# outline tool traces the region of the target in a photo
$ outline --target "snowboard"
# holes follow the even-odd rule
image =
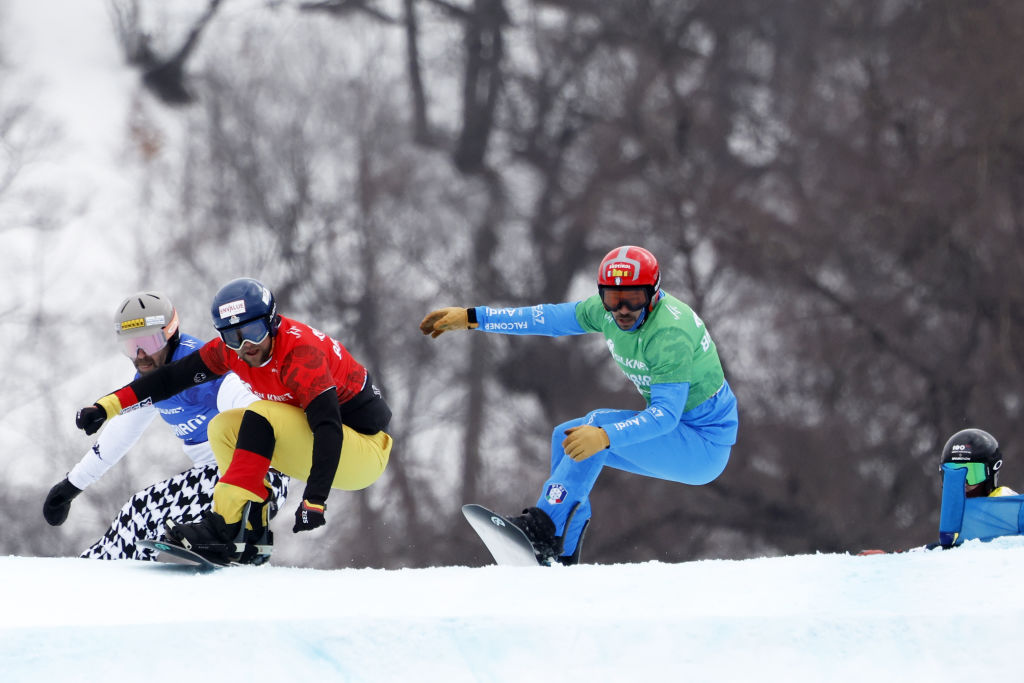
[[[498,565],[517,566],[543,566],[536,556],[532,545],[525,533],[501,515],[477,504],[467,504],[462,507],[464,516],[485,545]]]
[[[159,561],[177,564],[190,564],[201,570],[213,570],[229,566],[233,563],[221,563],[215,562],[183,547],[159,539],[145,539],[137,542],[138,546],[159,552]]]

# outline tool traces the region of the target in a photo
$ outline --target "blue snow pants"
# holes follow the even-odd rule
[[[672,432],[653,439],[618,449],[606,449],[581,462],[573,461],[562,449],[566,429],[586,424],[598,427],[633,417],[636,411],[599,409],[554,427],[551,439],[551,471],[537,504],[554,522],[557,534],[564,536],[563,555],[573,555],[584,526],[591,516],[590,493],[604,466],[649,477],[693,485],[707,484],[717,478],[725,469],[734,443],[738,422],[734,398],[726,383],[714,400],[732,402],[726,421],[710,431],[682,422]],[[576,503],[580,503],[566,530],[566,521]],[[716,443],[707,438],[713,432]]]

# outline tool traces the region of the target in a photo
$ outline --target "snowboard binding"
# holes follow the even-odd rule
[[[267,523],[272,516],[269,502],[255,505],[249,500],[243,509],[241,519],[233,524],[227,524],[222,516],[211,510],[204,510],[199,521],[191,523],[179,523],[172,520],[165,520],[165,536],[166,542],[193,552],[215,564],[245,564],[262,565],[269,560],[273,546],[273,535]]]

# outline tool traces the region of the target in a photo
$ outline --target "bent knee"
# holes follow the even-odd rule
[[[207,435],[209,443],[218,464],[219,469],[223,471],[230,462],[240,428],[241,423],[246,409],[238,408],[220,413],[213,418],[207,428]]]
[[[236,408],[218,414],[211,420],[207,430],[208,437],[211,441],[215,438],[219,438],[226,434],[237,434],[240,425],[246,408]]]

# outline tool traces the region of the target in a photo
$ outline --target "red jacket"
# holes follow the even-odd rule
[[[228,349],[220,337],[210,340],[199,351],[202,360],[214,373],[223,374],[233,370],[260,399],[290,404],[305,410],[311,401],[330,387],[335,387],[339,403],[345,403],[361,391],[367,381],[367,372],[341,344],[322,332],[300,322],[282,316],[279,330],[274,340],[270,358],[264,365],[254,368],[242,361],[234,351]]]

